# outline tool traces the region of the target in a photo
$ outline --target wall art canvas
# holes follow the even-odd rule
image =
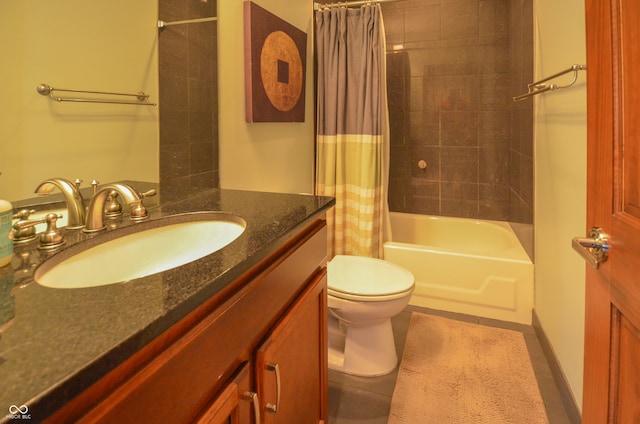
[[[305,113],[305,70],[307,34],[252,2],[247,0],[244,4],[245,81],[246,105],[246,122],[303,122]]]

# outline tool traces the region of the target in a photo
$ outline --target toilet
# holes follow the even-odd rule
[[[328,272],[329,342],[329,368],[348,374],[360,376],[377,376],[386,374],[394,370],[398,362],[391,322],[391,318],[401,312],[408,303],[414,288],[414,275],[402,267],[380,259],[356,256],[337,255],[327,265]]]

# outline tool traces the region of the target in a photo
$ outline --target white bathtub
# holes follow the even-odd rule
[[[468,219],[431,216],[391,212],[392,240],[384,243],[385,259],[404,267],[414,274],[416,286],[409,304],[419,306],[520,323],[531,324],[533,301],[533,264],[508,223]]]

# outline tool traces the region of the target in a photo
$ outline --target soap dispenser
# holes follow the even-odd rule
[[[0,267],[4,267],[5,265],[9,264],[13,255],[13,241],[9,238],[12,228],[12,221],[13,209],[11,203],[5,200],[0,200]]]

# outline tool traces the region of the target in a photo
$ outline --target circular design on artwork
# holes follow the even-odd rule
[[[302,92],[303,82],[303,66],[299,51],[293,39],[283,31],[274,31],[267,36],[263,45],[260,56],[260,72],[264,89],[271,104],[280,111],[286,112],[294,108]]]

